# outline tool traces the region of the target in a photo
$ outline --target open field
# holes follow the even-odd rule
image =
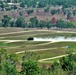
[[[24,31],[24,29],[22,28],[18,28],[14,27],[10,28],[12,27],[3,28],[5,27],[0,27],[0,33],[7,33],[13,32]],[[2,34],[0,34],[0,35],[1,35]]]
[[[64,31],[50,30],[26,30],[28,31],[24,30],[24,32],[21,28],[22,31],[18,30],[20,31],[14,31],[13,29],[9,29],[10,32],[9,33],[7,28],[6,32],[2,33],[2,31],[0,35],[0,40],[25,40],[29,37],[47,37],[45,38],[49,37],[47,38],[51,37],[60,36],[71,37],[71,36],[75,37],[76,35],[76,33],[74,32]],[[0,31],[1,31],[1,30],[0,29]],[[13,31],[12,32],[12,30],[13,30]]]
[[[52,43],[51,41],[44,41],[46,40],[42,41],[27,41],[27,38],[30,37],[52,37],[59,36],[72,37],[76,37],[76,32],[64,31],[50,30],[31,30],[17,29],[18,30],[14,29],[16,30],[10,29],[6,29],[5,28],[4,33],[2,29],[0,29],[0,34],[1,32],[0,37],[0,48],[5,48],[7,52],[7,53],[11,54],[10,53],[18,54],[20,59],[26,50],[26,52],[34,52],[40,56],[40,59],[44,59],[58,56],[63,55],[65,55],[67,50],[70,49],[75,50],[76,48],[76,42],[56,42]],[[53,60],[46,60],[50,62]],[[70,46],[70,48],[67,48],[67,46]]]

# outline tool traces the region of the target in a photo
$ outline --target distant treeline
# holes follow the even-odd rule
[[[39,7],[37,8],[46,7],[48,5],[55,5],[53,6],[58,5],[63,5],[65,7],[70,7],[71,5],[75,5],[76,4],[76,0],[28,0],[30,1],[26,0],[12,0],[13,3],[19,3],[21,7],[26,7],[24,6],[31,7]],[[1,2],[0,0],[1,6],[2,7],[4,7],[4,3],[2,2],[8,3],[12,1],[10,0],[2,0]]]
[[[65,28],[76,28],[76,22],[66,21],[59,19],[58,21],[54,16],[52,19],[44,21],[40,20],[37,19],[37,17],[33,17],[31,18],[27,21],[24,19],[26,18],[20,17],[16,19],[10,17],[6,15],[5,14],[1,20],[0,25],[2,27],[16,27],[29,28],[42,28],[40,29],[45,28],[51,29],[49,28],[53,27],[60,28],[60,29]]]

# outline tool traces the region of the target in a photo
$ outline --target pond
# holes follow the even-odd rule
[[[45,41],[58,42],[67,42],[65,41],[70,42],[76,42],[76,37],[70,37],[60,36],[56,36],[56,37],[44,38],[37,37],[39,38],[36,37],[35,36],[33,41]]]

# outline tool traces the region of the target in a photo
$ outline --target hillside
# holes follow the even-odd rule
[[[26,28],[24,27],[31,28],[42,28],[40,29],[47,27],[48,29],[52,27],[63,28],[75,28],[76,26],[76,9],[75,0],[66,0],[68,1],[64,0],[56,0],[54,1],[50,0],[44,1],[46,0],[33,0],[28,2],[28,0],[5,0],[3,1],[4,0],[0,1],[0,26],[5,27],[21,27]],[[20,20],[20,24],[19,22],[20,25],[18,25],[17,21]],[[63,23],[66,22],[66,24]],[[60,24],[60,25],[57,24],[61,23]],[[64,24],[64,26],[61,25]],[[44,24],[45,22],[45,26]],[[5,17],[6,16],[8,17]]]
[[[76,0],[0,0],[0,75],[76,75]]]

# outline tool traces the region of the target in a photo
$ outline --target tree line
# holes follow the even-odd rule
[[[8,3],[12,2],[13,3],[18,3],[19,5],[18,6],[24,8],[32,7],[35,8],[43,8],[48,6],[46,5],[51,6],[53,6],[51,5],[56,6],[56,5],[63,6],[65,8],[71,7],[72,5],[76,5],[76,1],[74,0],[29,0],[31,1],[25,0],[3,0],[5,1],[0,0],[0,6],[4,12],[5,9],[8,11],[12,9],[17,9],[17,6],[18,5],[12,5],[11,9]]]
[[[76,73],[76,54],[74,54],[72,50],[68,51],[67,52],[68,55],[59,59],[59,61],[55,61],[51,66],[50,65],[48,69],[44,64],[42,67],[39,66],[37,61],[40,59],[39,55],[35,54],[37,53],[31,52],[25,52],[21,59],[22,63],[21,64],[21,69],[19,72],[18,69],[16,66],[17,65],[19,61],[18,62],[19,58],[18,60],[18,55],[14,54],[7,54],[6,50],[4,49],[0,49],[0,74],[3,75],[75,75]]]
[[[76,1],[74,0],[53,0],[55,1],[51,0],[29,0],[31,1],[25,0],[12,0],[13,3],[20,3],[21,8],[22,7],[25,7],[27,4],[27,7],[39,7],[37,8],[46,7],[48,5],[55,5],[53,6],[58,5],[63,5],[65,7],[70,7],[71,5],[75,5],[76,3]],[[5,3],[10,3],[12,1],[10,0],[4,0]],[[4,1],[1,0],[0,2],[0,3]]]
[[[75,28],[76,27],[75,23],[76,24],[75,22],[70,22],[59,19],[58,21],[54,16],[52,19],[44,21],[40,20],[37,19],[37,17],[33,17],[31,18],[27,21],[24,19],[26,18],[20,17],[16,19],[12,18],[7,15],[4,15],[2,19],[1,20],[0,27],[6,27],[4,28],[9,27],[16,27],[29,28],[42,28],[40,29],[45,28],[50,29],[52,27],[61,28],[59,29],[66,28]]]

